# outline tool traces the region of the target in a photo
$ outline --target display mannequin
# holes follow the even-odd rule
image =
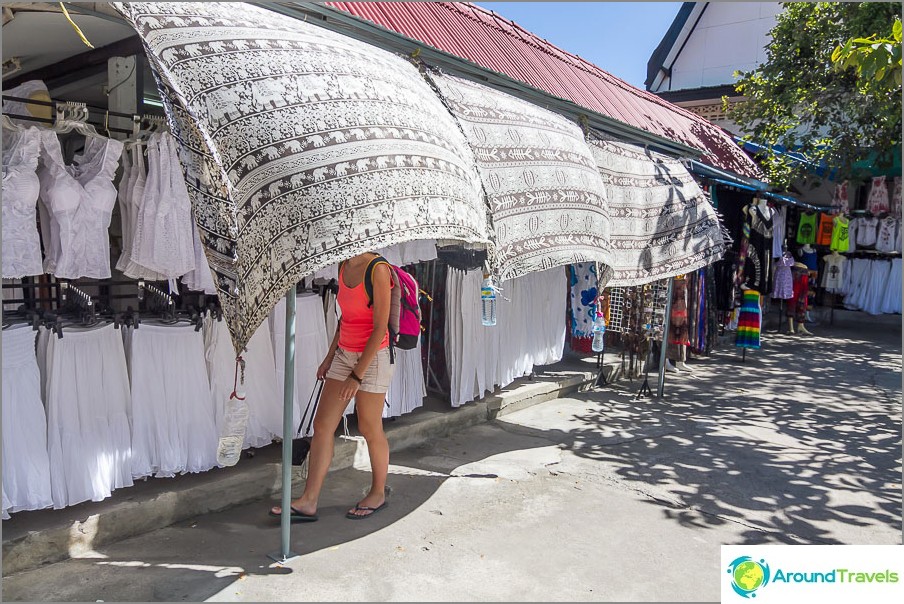
[[[806,264],[797,261],[792,269],[793,283],[793,297],[788,301],[787,312],[788,325],[790,334],[796,333],[806,335],[813,335],[806,328],[804,324],[806,319],[807,303],[809,284],[809,270]],[[795,333],[795,321],[799,322]]]
[[[690,343],[689,336],[687,293],[687,282],[685,276],[676,276],[673,282],[672,301],[670,319],[669,340],[667,348],[667,357],[665,367],[666,371],[673,372],[693,372],[692,368],[686,364],[687,347]]]

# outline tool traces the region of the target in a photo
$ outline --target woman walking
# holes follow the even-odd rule
[[[382,413],[385,395],[390,385],[394,365],[390,364],[388,326],[391,298],[392,279],[389,266],[382,262],[372,269],[373,301],[369,300],[364,285],[366,269],[378,254],[367,253],[355,257],[340,265],[337,303],[341,310],[340,323],[327,354],[317,371],[317,378],[325,381],[319,405],[314,420],[314,432],[309,457],[308,475],[303,494],[292,502],[291,515],[293,521],[316,521],[320,493],[333,456],[336,429],[350,400],[355,397],[358,426],[368,445],[372,471],[372,489],[345,515],[351,519],[364,519],[387,506],[384,490],[388,471],[389,447],[382,426]],[[270,510],[271,515],[280,515],[281,508],[277,505]]]

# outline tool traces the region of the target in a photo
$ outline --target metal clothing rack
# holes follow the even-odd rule
[[[90,118],[91,113],[100,114],[103,119],[85,122],[100,128],[109,134],[114,132],[129,135],[135,135],[135,127],[131,130],[109,126],[109,117],[117,117],[130,119],[136,126],[146,123],[150,125],[158,124],[163,116],[152,114],[130,114],[114,111],[84,103],[68,101],[45,101],[8,95],[3,94],[1,98],[5,101],[12,101],[35,105],[50,107],[56,111],[63,109],[80,107],[84,109]],[[52,124],[56,121],[52,118],[41,118],[28,115],[23,115],[3,112],[7,116],[20,120],[41,123]]]

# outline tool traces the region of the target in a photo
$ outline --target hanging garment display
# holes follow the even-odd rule
[[[492,327],[482,326],[480,318],[480,292],[483,276],[480,270],[466,272],[449,269],[447,278],[445,336],[445,346],[451,385],[450,401],[456,407],[479,398],[496,386],[503,387],[530,373],[535,365],[560,361],[562,357],[564,344],[565,298],[547,292],[565,292],[566,274],[563,269],[553,269],[502,282],[502,297],[497,299],[497,324]]]
[[[133,262],[168,279],[179,277],[195,269],[192,226],[193,222],[190,201],[176,153],[176,144],[172,136],[166,132],[152,135],[147,144],[148,158],[148,172],[137,216],[130,257]]]
[[[889,211],[889,198],[888,189],[885,176],[873,177],[872,182],[867,202],[867,210],[874,216],[878,216]]]
[[[791,272],[791,268],[795,262],[793,258],[789,253],[785,253],[782,257],[776,260],[775,264],[774,283],[772,295],[773,299],[781,299],[786,300],[793,297],[793,280]]]
[[[41,145],[40,131],[34,126],[17,131],[3,130],[2,177],[2,276],[7,279],[44,274],[36,216],[40,184],[36,171]]]
[[[895,251],[896,243],[896,234],[899,229],[900,221],[896,220],[893,216],[888,216],[880,220],[875,248],[878,251],[887,253]]]
[[[896,313],[901,315],[902,309],[902,267],[904,267],[904,261],[900,258],[893,258],[890,262],[890,266],[888,280],[885,284],[885,292],[881,299],[881,304],[878,308],[879,312],[890,314]]]
[[[118,330],[111,324],[99,328],[86,330],[68,329],[61,340],[46,330],[46,400],[52,499],[54,508],[58,509],[90,500],[99,501],[110,496],[114,489],[131,486],[133,482],[131,473],[130,390],[122,338]]]
[[[879,219],[875,217],[866,217],[862,216],[852,220],[853,223],[856,223],[856,245],[860,248],[870,248],[876,245],[879,223]]]
[[[893,193],[890,200],[890,213],[895,217],[900,220],[902,219],[902,180],[900,176],[895,176],[893,183]]]
[[[423,405],[423,400],[426,395],[426,388],[421,357],[421,345],[420,340],[415,348],[407,350],[395,349],[395,368],[390,386],[386,396],[386,403],[383,408],[383,418],[397,417],[415,410]]]
[[[205,364],[204,337],[191,325],[162,326],[144,323],[137,329],[130,329],[128,349],[132,405],[132,477],[136,479],[152,476],[160,478],[205,471],[217,466],[218,437],[213,400]]]
[[[338,33],[246,3],[113,3],[140,36],[149,56],[173,134],[181,142],[180,155],[219,294],[236,350],[242,349],[285,292],[307,274],[376,248],[418,239],[451,239],[488,244],[487,213],[471,150],[452,116],[415,67],[403,58]]]
[[[831,293],[839,293],[842,289],[844,278],[844,272],[847,259],[836,252],[823,257],[824,263],[824,268],[821,286]]]
[[[311,393],[317,383],[316,373],[319,366],[326,356],[332,337],[327,331],[324,312],[323,299],[318,295],[311,293],[296,295],[295,379],[294,396],[293,434],[297,432],[303,418],[312,426],[312,417],[314,410],[307,408]],[[269,318],[277,380],[277,388],[280,393],[284,392],[285,368],[285,319],[285,299],[276,305]],[[311,430],[301,436],[311,436]]]
[[[816,245],[829,247],[832,243],[835,223],[832,216],[828,214],[822,213],[819,216],[818,230],[816,240]]]
[[[725,248],[717,217],[708,198],[685,167],[676,159],[630,144],[592,136],[589,145],[604,185],[609,209],[613,272],[609,286],[629,286],[652,282],[670,276],[687,273],[712,263],[720,258]]]
[[[833,197],[831,203],[833,210],[838,214],[844,215],[849,214],[850,210],[848,192],[849,188],[849,184],[846,180],[841,183],[835,185]]]
[[[490,260],[502,280],[573,263],[595,261],[601,263],[600,283],[605,284],[611,275],[610,221],[602,179],[580,128],[562,116],[487,86],[451,76],[432,73],[427,75],[435,83],[447,106],[459,123],[473,149],[490,208],[497,250]]]
[[[806,312],[808,307],[809,281],[810,272],[807,267],[796,262],[792,269],[793,287],[792,296],[789,300],[786,309],[786,315],[794,319],[799,322],[805,322],[806,318]]]
[[[818,254],[815,249],[806,246],[799,251],[799,255],[802,263],[811,271],[818,271]]]
[[[800,214],[796,240],[798,244],[813,244],[816,242],[817,228],[817,213],[809,213],[805,212]]]
[[[850,219],[844,216],[838,215],[833,218],[833,228],[830,249],[834,251],[843,252],[848,252],[850,249]]]
[[[274,437],[282,438],[283,410],[283,392],[279,390],[273,351],[273,345],[269,330],[269,322],[265,321],[256,332],[241,355],[245,362],[245,376],[246,402],[249,409],[249,418],[246,427],[243,449],[266,446],[271,443]],[[231,344],[229,329],[225,323],[209,316],[204,319],[203,329],[208,372],[213,399],[218,435],[223,435],[225,428],[225,407],[236,386],[236,356]]]
[[[783,206],[775,209],[772,217],[773,223],[772,258],[781,258],[786,248],[785,242],[788,207]]]
[[[744,285],[763,294],[768,294],[771,286],[771,259],[773,231],[772,217],[775,211],[762,200],[745,208],[745,216],[750,228],[748,239],[747,259],[745,266],[745,276]]]
[[[759,349],[761,345],[760,340],[761,315],[760,300],[760,293],[754,290],[744,290],[742,298],[742,304],[739,315],[736,340],[736,346],[740,348]]]
[[[165,276],[140,265],[132,257],[136,241],[141,239],[141,235],[136,235],[139,228],[139,217],[142,213],[143,204],[146,200],[144,194],[147,182],[147,173],[143,142],[136,142],[127,144],[126,151],[130,159],[125,162],[123,176],[120,182],[120,209],[123,220],[123,249],[116,266],[117,270],[122,271],[126,276],[137,279],[146,279],[155,281],[165,280]]]
[[[3,329],[2,337],[2,518],[8,520],[10,512],[42,509],[52,506],[50,468],[47,445],[47,420],[41,394],[40,374],[35,353],[36,334],[28,324]]]
[[[669,359],[680,361],[686,360],[685,347],[690,345],[690,327],[689,320],[687,279],[676,277],[673,282],[668,348],[667,355]]]
[[[196,225],[196,220],[192,217],[191,229],[193,242],[193,251],[194,263],[196,268],[182,276],[182,281],[190,290],[197,291],[201,291],[208,295],[216,295],[217,291],[206,255],[204,251],[204,245],[201,240],[200,233]]]
[[[570,278],[570,297],[572,321],[571,333],[574,338],[588,338],[592,336],[592,328],[594,320],[593,314],[598,293],[598,284],[595,263],[578,263],[571,266],[569,270]]]
[[[86,136],[84,152],[70,166],[64,162],[62,148],[55,132],[47,129],[41,133],[41,160],[37,172],[40,182],[40,196],[46,211],[41,212],[41,222],[45,252],[44,271],[62,278],[72,279],[87,277],[102,279],[110,277],[110,245],[108,231],[118,191],[112,181],[124,146],[122,142],[97,136]]]
[[[845,294],[844,307],[854,310],[862,310],[872,315],[901,312],[901,258],[851,258],[846,265],[840,293]]]

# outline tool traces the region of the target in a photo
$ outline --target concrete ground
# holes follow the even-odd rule
[[[267,500],[208,515],[104,547],[84,557],[4,577],[4,600],[109,601],[162,601],[571,600],[672,601],[719,600],[720,544],[789,543],[901,544],[901,327],[869,323],[813,327],[814,338],[766,333],[764,348],[745,357],[728,346],[709,358],[693,361],[694,374],[669,375],[664,400],[634,399],[639,381],[546,402],[393,455],[388,509],[365,521],[348,521],[343,514],[366,490],[369,476],[362,465],[330,474],[321,504],[319,523],[293,526],[293,549],[302,555],[282,567],[264,557],[279,547],[279,524],[266,515]]]

